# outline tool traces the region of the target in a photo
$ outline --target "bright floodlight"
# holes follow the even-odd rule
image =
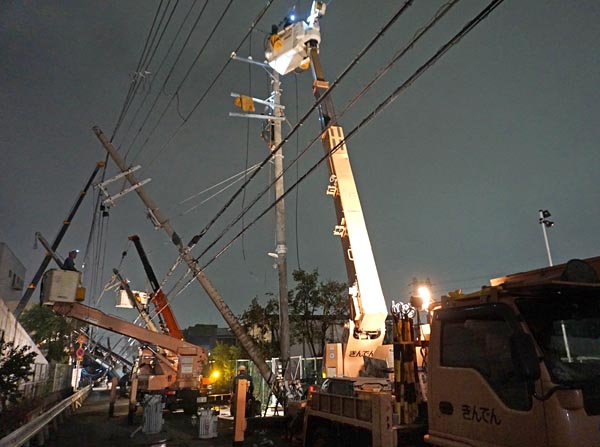
[[[430,289],[426,286],[420,286],[417,291],[418,296],[422,299],[422,303],[421,310],[426,310],[428,307],[431,301],[431,293]]]

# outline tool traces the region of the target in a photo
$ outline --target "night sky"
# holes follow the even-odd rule
[[[386,300],[407,299],[412,277],[432,279],[437,296],[457,288],[472,292],[493,277],[549,265],[537,210],[549,209],[556,224],[548,233],[554,263],[600,255],[600,182],[597,175],[600,164],[600,3],[596,1],[507,0],[347,143]],[[0,145],[2,153],[0,184],[0,236],[27,267],[28,282],[44,256],[43,248],[32,249],[36,230],[52,240],[96,164],[107,155],[90,128],[98,124],[110,138],[159,3],[155,1],[4,1],[0,9]],[[225,203],[239,183],[198,207],[211,193],[193,196],[263,160],[269,152],[260,137],[262,122],[228,117],[235,109],[229,92],[248,93],[260,98],[268,97],[268,82],[263,69],[232,61],[208,92],[209,87],[266,1],[234,1],[161,120],[157,121],[229,2],[210,2],[164,88],[163,83],[203,2],[197,2],[170,54],[166,51],[192,2],[182,0],[176,10],[114,142],[129,163],[143,165],[136,177],[152,179],[146,188],[185,242],[198,233]],[[131,319],[133,312],[115,310],[112,290],[99,298],[113,268],[118,267],[138,291],[148,288],[139,258],[126,237],[138,233],[160,280],[178,256],[164,233],[153,228],[138,197],[132,193],[119,200],[90,235],[96,190],[85,200],[58,252],[64,257],[71,248],[81,249],[79,264],[91,239],[85,273],[89,299],[106,311]],[[323,165],[286,198],[290,278],[293,268],[318,269],[323,279],[346,280],[339,241],[331,234],[336,219],[331,198],[324,194],[329,177]],[[275,251],[274,213],[268,214],[205,271],[236,315],[242,312],[253,297],[277,292],[277,274],[267,253]],[[332,82],[400,7],[400,1],[332,0],[321,23],[321,58],[327,78]],[[484,1],[462,1],[339,120],[347,133],[485,6]],[[338,86],[332,97],[339,113],[359,91],[430,18],[443,2],[416,2]],[[197,323],[225,324],[198,283],[172,296],[174,311],[183,328]],[[282,77],[288,131],[313,103],[310,72]],[[272,24],[280,22],[295,1],[275,1],[238,54],[263,61],[263,41]],[[284,147],[286,166],[320,132],[316,115]],[[196,257],[243,208],[238,199],[192,252]],[[285,176],[290,185],[323,155],[318,143]],[[249,186],[244,199],[247,205],[273,176],[265,168]],[[239,223],[200,262],[206,262],[241,228]],[[246,224],[272,202],[272,193],[245,217]],[[164,287],[169,292],[186,270],[180,267]],[[142,127],[142,119],[158,96],[156,108]],[[111,161],[105,178],[118,173]],[[299,12],[306,12],[311,3],[302,0]],[[115,182],[110,190],[117,192],[123,182]],[[183,127],[179,114],[189,118]]]

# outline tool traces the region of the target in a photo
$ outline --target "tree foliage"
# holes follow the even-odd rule
[[[28,352],[31,348],[28,346],[17,347],[13,342],[5,342],[4,338],[0,338],[0,410],[5,410],[7,400],[13,402],[19,397],[19,392],[18,388],[21,381],[26,379],[33,374],[32,366],[36,355],[34,352]]]
[[[65,318],[54,314],[50,308],[46,306],[34,306],[21,314],[19,321],[42,351],[45,355],[48,361],[53,361],[61,362],[66,360],[68,349],[73,333],[84,324],[74,320],[69,321]]]
[[[218,341],[215,346],[211,351],[211,370],[206,373],[211,374],[216,371],[218,372],[218,376],[213,384],[215,391],[224,392],[228,392],[233,378],[236,374],[236,360],[242,357],[242,349],[238,346],[225,344]]]
[[[253,298],[249,307],[243,313],[240,318],[242,324],[252,339],[264,358],[278,357],[280,352],[279,339],[279,304],[277,299],[271,294],[267,294],[269,297],[265,305],[261,305],[257,297]]]
[[[341,335],[340,324],[349,319],[349,310],[346,284],[334,281],[319,282],[319,272],[315,269],[311,272],[297,270],[293,272],[293,278],[296,283],[295,287],[289,291],[289,307],[292,336],[296,342],[305,343],[309,350],[311,356],[322,356],[326,342],[340,341]],[[250,305],[240,318],[243,325],[265,358],[278,357],[280,352],[279,339],[279,304],[277,299],[271,295],[266,304],[262,305],[256,296],[252,301]]]
[[[312,356],[322,357],[326,342],[339,341],[340,335],[336,331],[342,323],[349,318],[349,313],[347,285],[336,281],[319,282],[319,274],[316,268],[311,273],[300,269],[293,272],[293,278],[297,285],[289,292],[290,319],[292,323],[293,333],[295,340],[301,343],[305,343],[308,347]]]

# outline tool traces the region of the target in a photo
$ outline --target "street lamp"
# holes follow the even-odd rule
[[[553,221],[548,220],[549,217],[551,217],[551,213],[547,210],[539,209],[539,223],[542,227],[545,244],[548,258],[550,267],[554,265],[553,264],[550,249],[546,228],[550,228],[554,225]]]

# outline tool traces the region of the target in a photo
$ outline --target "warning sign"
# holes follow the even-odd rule
[[[84,356],[85,352],[85,350],[81,347],[76,350],[76,354],[77,360],[82,360]]]

